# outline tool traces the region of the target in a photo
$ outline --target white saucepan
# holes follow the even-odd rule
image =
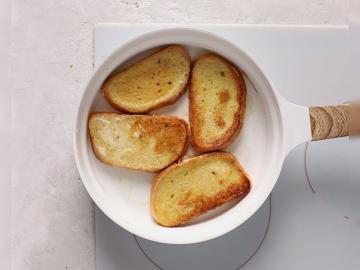
[[[299,144],[308,141],[344,136],[348,136],[348,109],[347,105],[317,108],[302,107],[289,102],[279,95],[259,67],[242,49],[226,40],[208,32],[186,28],[172,28],[144,34],[126,43],[109,56],[94,72],[85,89],[75,121],[74,140],[74,149],[77,166],[84,185],[92,198],[100,209],[116,223],[130,232],[147,239],[165,243],[181,244],[192,243],[208,240],[227,233],[243,223],[256,212],[266,199],[276,183],[285,158],[289,151]],[[107,166],[96,159],[92,150],[87,129],[88,116],[91,111],[109,111],[113,110],[104,100],[99,91],[102,84],[109,75],[116,70],[122,69],[138,59],[167,44],[180,44],[186,47],[193,58],[207,50],[220,54],[239,68],[245,75],[248,92],[247,97],[247,106],[243,128],[234,143],[225,150],[234,154],[251,176],[252,184],[251,192],[240,202],[233,202],[216,209],[184,226],[172,228],[161,227],[152,219],[149,206],[152,174]],[[176,104],[153,112],[153,114],[166,114],[177,115],[188,120],[188,106],[187,93]],[[196,154],[190,148],[188,155]]]

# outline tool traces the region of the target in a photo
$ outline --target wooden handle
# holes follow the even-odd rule
[[[360,102],[354,102],[350,104],[349,121],[349,132],[350,136],[360,136]]]
[[[349,105],[341,105],[337,106],[317,107],[310,107],[310,116],[312,135],[312,141],[321,140],[333,138],[349,136]]]

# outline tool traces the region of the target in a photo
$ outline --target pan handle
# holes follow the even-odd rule
[[[309,110],[311,127],[312,139],[314,141],[342,137],[349,136],[349,118],[350,106],[347,104],[343,105],[334,106],[316,107],[310,107]]]
[[[360,136],[360,104],[356,106],[353,105],[354,103],[335,106],[329,106],[307,107],[294,104],[288,101],[283,98],[279,98],[283,111],[282,116],[284,120],[285,140],[286,150],[285,154],[287,154],[299,144],[310,141],[316,141],[334,138],[344,137],[359,134]]]

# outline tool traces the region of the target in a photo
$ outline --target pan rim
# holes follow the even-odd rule
[[[125,229],[141,237],[154,241],[173,244],[183,244],[194,243],[209,240],[222,235],[234,229],[254,214],[267,198],[275,184],[280,173],[283,161],[287,151],[284,141],[285,135],[283,121],[283,113],[279,95],[274,89],[253,58],[236,45],[216,35],[206,31],[190,28],[168,28],[147,33],[131,40],[121,46],[110,55],[103,62],[93,73],[83,92],[74,123],[74,128],[73,145],[76,163],[79,172],[83,183],[90,196],[101,210],[111,219],[116,223]],[[96,92],[94,89],[101,85],[103,80],[115,69],[114,64],[120,56],[126,51],[126,55],[134,55],[146,49],[166,44],[175,43],[180,43],[185,40],[192,40],[194,45],[204,44],[210,40],[216,41],[216,44],[207,48],[218,53],[220,45],[224,50],[235,51],[243,56],[241,57],[247,60],[249,65],[258,73],[254,75],[253,71],[246,70],[247,66],[244,65],[245,72],[251,77],[257,76],[261,78],[262,83],[266,83],[266,88],[271,89],[268,94],[268,101],[271,101],[275,109],[272,116],[277,124],[273,129],[277,132],[277,139],[273,141],[277,150],[271,157],[272,166],[272,172],[268,172],[273,180],[261,188],[263,196],[259,196],[254,202],[253,207],[249,208],[246,215],[241,217],[237,220],[229,222],[226,226],[219,226],[219,229],[201,234],[197,234],[192,233],[190,237],[169,237],[168,232],[163,235],[153,235],[145,229],[135,229],[129,226],[125,219],[120,219],[112,214],[106,201],[88,181],[90,175],[86,168],[90,165],[86,161],[86,149],[84,149],[84,134],[83,125],[89,110],[85,105],[88,105],[92,95]],[[133,46],[137,44],[143,46]]]

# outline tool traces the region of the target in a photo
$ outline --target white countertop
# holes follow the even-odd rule
[[[12,270],[82,269],[91,270],[95,269],[94,243],[94,206],[82,185],[74,161],[72,151],[72,120],[85,83],[91,73],[93,65],[93,26],[100,22],[151,23],[222,23],[301,24],[347,24],[349,16],[349,0],[299,0],[290,2],[286,0],[250,0],[242,1],[232,0],[223,5],[224,1],[167,1],[133,0],[123,1],[108,0],[98,1],[83,0],[51,1],[28,1],[12,0],[12,47],[11,80],[12,84],[11,117],[13,143],[12,150],[15,155],[11,168],[12,176]]]

